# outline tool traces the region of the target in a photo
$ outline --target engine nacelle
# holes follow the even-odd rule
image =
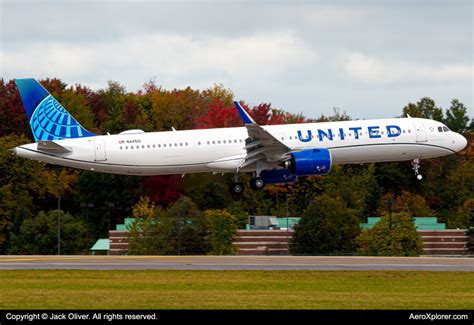
[[[290,170],[284,169],[279,169],[277,170],[264,170],[260,173],[260,177],[263,179],[266,184],[282,184],[295,182],[297,178],[297,176],[292,174]]]
[[[290,170],[293,175],[300,176],[325,175],[329,173],[331,169],[332,162],[331,155],[328,149],[322,148],[316,149],[309,149],[296,152],[291,154],[291,159],[285,162],[285,168]]]

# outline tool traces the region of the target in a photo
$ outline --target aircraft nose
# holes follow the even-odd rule
[[[467,145],[467,140],[464,136],[460,134],[456,134],[456,136],[454,140],[453,141],[454,148],[456,152],[458,152],[464,149]]]

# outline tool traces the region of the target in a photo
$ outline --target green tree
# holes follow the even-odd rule
[[[82,216],[87,222],[91,237],[95,238],[108,235],[109,225],[110,220],[110,228],[113,228],[116,223],[120,223],[124,217],[130,216],[132,212],[132,208],[143,194],[143,178],[135,176],[100,173],[88,171],[82,171],[78,178],[73,197],[70,199],[74,203],[72,207],[77,211],[80,211]],[[93,207],[87,207],[90,203]]]
[[[237,250],[233,243],[236,239],[237,235],[237,219],[225,209],[223,210],[206,210],[204,213],[204,218],[208,221],[209,232],[206,238],[209,242],[211,247],[210,254],[215,255],[228,255],[235,254]]]
[[[454,132],[462,133],[468,130],[469,118],[467,114],[467,108],[457,99],[452,99],[450,108],[446,112],[446,117],[443,122]]]
[[[242,203],[238,201],[235,201],[228,205],[227,209],[230,213],[230,214],[234,216],[236,220],[236,224],[238,229],[244,229],[246,225],[249,221],[249,216],[248,214],[242,205]]]
[[[77,178],[77,171],[49,166],[39,162],[21,158],[12,155],[11,149],[31,141],[24,136],[5,136],[0,139],[0,253],[5,252],[7,247],[9,236],[13,231],[17,231],[22,223],[24,218],[36,213],[37,209],[36,201],[39,199],[45,199],[59,196],[71,191],[74,184]]]
[[[443,119],[443,110],[435,105],[435,101],[428,97],[422,97],[416,104],[410,103],[403,108],[403,118],[409,115],[412,117],[417,117],[436,120],[441,122]]]
[[[108,87],[104,90],[99,90],[98,92],[99,100],[101,104],[101,111],[107,114],[107,118],[102,126],[102,132],[118,133],[123,131],[127,129],[127,125],[124,114],[126,91],[124,86],[119,83],[115,81],[110,80],[108,83]]]
[[[12,242],[8,253],[15,254],[50,255],[57,254],[58,248],[58,236],[57,210],[51,210],[47,212],[41,211],[35,216],[26,218],[21,225],[19,233],[12,236]],[[84,254],[91,244],[86,238],[86,229],[85,225],[81,220],[74,218],[71,214],[60,211],[61,233],[60,232],[61,254]]]
[[[360,234],[359,221],[354,210],[347,208],[344,201],[339,197],[333,197],[326,194],[318,195],[316,203],[311,203],[305,211],[299,224],[295,227],[295,231],[290,244],[290,250],[292,254],[325,254],[350,253],[355,251],[355,238]]]
[[[129,243],[129,255],[156,255],[160,253],[160,249],[163,243],[161,227],[160,221],[163,217],[163,211],[152,203],[148,197],[142,197],[138,203],[133,208],[133,216],[135,220],[130,227],[128,235]]]
[[[364,255],[389,256],[416,256],[422,253],[422,241],[420,235],[417,233],[415,225],[408,213],[404,212],[394,213],[390,216],[388,213],[383,215],[380,221],[375,224],[371,229],[364,230],[360,236],[356,240],[360,248],[359,252]]]
[[[380,203],[382,193],[382,189],[379,185],[376,176],[376,168],[374,164],[368,164],[363,166],[357,165],[348,165],[337,168],[327,176],[321,179],[321,185],[324,193],[335,197],[339,196],[344,200],[347,207],[354,210],[362,221],[367,217],[375,215]]]
[[[449,217],[447,220],[447,227],[451,229],[469,229],[471,225],[470,224],[471,220],[474,216],[474,198],[468,198],[462,206],[453,208],[449,212]]]
[[[162,254],[173,255],[192,255],[207,254],[210,248],[206,237],[208,233],[207,223],[203,215],[194,202],[189,198],[185,196],[181,196],[174,205],[167,210],[166,217],[162,222],[162,229],[163,237],[166,241],[162,249]]]
[[[198,177],[187,177],[196,179],[198,183],[191,183],[191,181],[187,180],[188,187],[185,192],[197,205],[200,210],[217,209],[223,209],[229,206],[232,200],[228,190],[228,186],[221,177],[213,177],[209,175],[198,175]]]

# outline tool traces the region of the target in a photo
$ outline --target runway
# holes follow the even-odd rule
[[[302,270],[339,271],[343,270],[360,271],[393,270],[434,271],[474,271],[474,258],[462,257],[375,257],[295,256],[0,256],[0,270],[36,270],[59,269],[102,270]]]

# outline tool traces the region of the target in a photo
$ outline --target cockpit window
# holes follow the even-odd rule
[[[440,126],[439,125],[438,130],[439,132],[443,132],[443,128]]]
[[[444,132],[448,132],[450,130],[445,126],[443,126],[443,128]]]

